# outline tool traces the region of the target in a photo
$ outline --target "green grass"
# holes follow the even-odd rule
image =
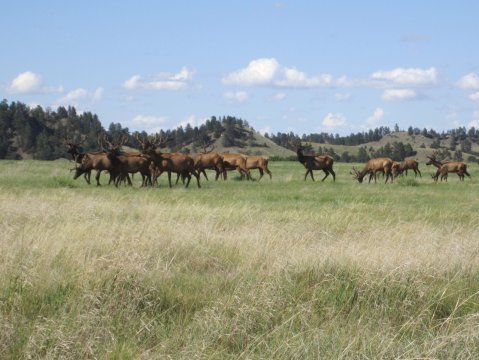
[[[159,188],[139,188],[140,177],[135,177],[135,187],[88,186],[82,178],[73,181],[69,162],[1,161],[0,172],[0,358],[218,358],[336,358],[476,358],[479,348],[479,225],[479,171],[471,165],[472,178],[460,183],[453,174],[447,183],[433,183],[427,167],[421,164],[422,178],[398,178],[393,184],[353,182],[348,164],[335,164],[337,180],[314,181],[303,181],[304,168],[296,162],[270,162],[273,179],[263,178],[260,183],[234,180],[202,182],[201,190],[192,182],[187,190],[180,185],[170,190],[163,176]]]

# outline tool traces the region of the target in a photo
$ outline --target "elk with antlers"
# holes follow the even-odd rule
[[[313,170],[322,170],[325,174],[324,178],[320,181],[323,181],[331,174],[333,178],[333,181],[335,181],[335,173],[333,169],[334,160],[331,156],[327,155],[303,155],[304,148],[301,144],[301,142],[295,144],[292,144],[296,146],[296,150],[299,162],[303,164],[307,171],[305,172],[304,180],[306,180],[308,174],[310,174],[312,180],[315,181],[313,174]]]
[[[429,159],[426,165],[433,165],[438,169],[435,175],[432,176],[436,182],[441,176],[441,181],[443,180],[447,181],[448,173],[457,173],[458,177],[459,177],[460,181],[464,181],[464,175],[471,176],[467,171],[467,165],[461,161],[457,161],[441,162],[436,159],[437,153],[433,153],[435,154],[426,157]]]
[[[354,177],[354,179],[357,179],[361,184],[365,176],[369,174],[369,184],[374,176],[375,184],[376,182],[376,173],[381,172],[386,175],[386,179],[385,183],[387,183],[389,178],[391,178],[391,184],[393,181],[392,168],[393,164],[393,160],[389,158],[383,157],[385,158],[378,158],[370,159],[360,173],[354,166],[353,169],[354,173],[350,172]]]
[[[178,174],[187,178],[187,181],[185,187],[188,187],[191,179],[191,175],[196,176],[198,188],[200,188],[199,174],[195,171],[195,164],[193,159],[187,155],[166,153],[161,152],[160,146],[166,143],[166,139],[162,138],[157,134],[152,142],[147,139],[141,140],[138,136],[137,139],[141,145],[141,153],[151,160],[150,170],[153,176],[153,184],[156,183],[157,179],[163,172],[167,172],[170,189],[172,187],[171,178],[171,173],[173,172]]]
[[[75,163],[76,167],[83,162],[81,161],[85,155],[82,151],[81,147],[87,138],[86,135],[81,135],[80,142],[74,142],[74,140],[69,138],[64,138],[64,143],[67,147],[66,152],[72,156],[72,159]],[[83,172],[85,181],[90,185],[91,170]],[[74,168],[70,171],[75,170]]]
[[[216,173],[215,180],[218,180],[219,176],[225,172],[224,166],[223,159],[218,153],[213,153],[215,146],[212,144],[207,144],[203,143],[202,148],[202,152],[195,157],[195,168],[199,175],[203,174],[207,181],[208,178],[204,169],[213,169]]]

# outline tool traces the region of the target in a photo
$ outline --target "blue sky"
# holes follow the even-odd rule
[[[97,114],[105,126],[117,121],[131,130],[155,131],[189,123],[194,126],[213,116],[232,115],[246,120],[257,130],[264,132],[292,131],[299,133],[323,132],[346,134],[380,126],[423,127],[445,130],[459,126],[479,127],[479,65],[478,26],[479,2],[475,1],[227,1],[5,1],[1,6],[0,23],[3,44],[0,56],[0,98],[53,108],[72,105],[80,111],[91,111]]]

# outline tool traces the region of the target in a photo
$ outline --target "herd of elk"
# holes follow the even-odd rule
[[[299,143],[294,144],[295,145],[299,163],[300,161],[306,169],[304,180],[306,180],[308,174],[310,174],[312,180],[314,181],[313,170],[322,170],[325,174],[324,178],[320,181],[324,181],[331,173],[334,182],[336,175],[333,169],[334,160],[331,156],[327,155],[303,155],[304,147]]]
[[[460,161],[452,161],[442,162],[438,161],[436,157],[436,152],[432,155],[426,157],[429,159],[426,165],[434,165],[437,169],[436,174],[431,177],[437,182],[440,175],[441,181],[444,180],[447,182],[448,173],[457,173],[458,177],[459,177],[460,181],[464,181],[464,175],[471,176],[467,171],[467,166],[464,162]]]
[[[242,178],[253,180],[249,170],[258,169],[260,173],[259,181],[263,176],[265,171],[272,179],[272,173],[268,168],[268,159],[263,156],[248,156],[240,154],[219,153],[213,152],[214,145],[203,146],[203,151],[193,158],[181,153],[163,153],[160,148],[166,144],[166,139],[159,136],[140,138],[137,134],[136,139],[140,145],[140,152],[121,152],[122,147],[126,145],[128,139],[126,135],[121,137],[118,142],[112,143],[105,134],[98,142],[101,150],[94,152],[83,152],[82,146],[87,137],[81,136],[80,141],[76,142],[69,138],[64,138],[64,143],[75,164],[74,180],[83,175],[89,185],[91,170],[96,170],[96,184],[100,185],[99,179],[102,171],[107,171],[110,175],[110,182],[118,186],[122,180],[132,185],[129,175],[139,172],[142,176],[142,186],[155,185],[158,178],[163,172],[167,172],[169,185],[172,188],[171,173],[177,173],[177,182],[180,177],[187,180],[185,187],[188,187],[192,176],[196,176],[198,188],[200,186],[200,173],[208,180],[205,169],[216,171],[215,181],[221,176],[226,180],[228,170],[237,170]],[[370,159],[360,172],[353,166],[351,173],[361,184],[365,176],[369,175],[369,184],[373,178],[377,182],[377,172],[386,176],[385,183],[401,174],[410,170],[414,170],[415,176],[422,176],[417,161],[412,159],[407,159],[401,162],[396,162],[386,157]],[[305,155],[302,143],[298,141],[295,145],[298,160],[306,169],[304,181],[309,174],[314,182],[313,170],[322,170],[325,175],[321,181],[325,180],[331,173],[334,182],[336,175],[333,169],[334,159],[328,155]],[[461,161],[452,161],[440,162],[436,157],[436,153],[426,157],[430,160],[425,165],[434,165],[437,169],[436,174],[432,176],[436,183],[439,179],[447,181],[448,173],[457,173],[460,181],[464,181],[465,175],[470,176],[467,170],[467,165]]]

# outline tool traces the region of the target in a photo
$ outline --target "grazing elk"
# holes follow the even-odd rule
[[[243,154],[238,154],[223,153],[221,156],[223,160],[224,168],[223,174],[225,181],[227,178],[227,170],[236,170],[241,174],[241,179],[245,178],[248,180],[252,180],[250,173],[246,166],[246,158]]]
[[[86,140],[86,136],[81,134],[81,138],[79,142],[74,142],[73,139],[66,138],[64,139],[64,143],[67,147],[67,148],[66,152],[70,154],[71,155],[76,167],[83,162],[82,161],[82,160],[85,155],[82,151],[81,147],[85,141]],[[85,171],[83,175],[85,180],[90,185],[90,181],[91,171]]]
[[[272,178],[272,174],[271,172],[268,168],[268,158],[264,156],[246,156],[246,169],[249,171],[253,169],[258,169],[260,173],[260,176],[258,180],[259,182],[263,176],[265,171],[270,177],[271,180]]]
[[[435,154],[426,157],[429,159],[426,165],[434,165],[437,169],[436,173],[433,177],[435,181],[438,181],[440,175],[441,181],[443,180],[447,181],[448,173],[457,173],[458,177],[459,177],[460,181],[464,181],[464,175],[471,176],[467,171],[467,166],[464,162],[460,161],[456,161],[442,162],[438,161]]]
[[[361,172],[360,172],[353,167],[354,173],[350,172],[354,177],[354,179],[357,179],[361,184],[365,176],[369,174],[369,184],[374,176],[375,184],[376,182],[376,173],[380,172],[386,175],[386,179],[385,183],[387,183],[389,178],[391,178],[391,184],[393,181],[392,168],[393,164],[393,160],[389,158],[383,157],[385,158],[378,158],[370,159],[365,166]]]
[[[186,155],[180,154],[162,153],[159,147],[167,141],[157,135],[152,142],[147,139],[143,140],[137,138],[141,145],[141,153],[151,160],[150,170],[153,178],[153,184],[157,182],[157,178],[165,171],[168,175],[169,187],[172,188],[171,177],[171,173],[173,172],[178,174],[187,178],[187,181],[185,187],[188,187],[191,179],[191,175],[196,176],[198,188],[201,187],[198,173],[196,172],[194,160],[190,157]]]
[[[394,177],[396,177],[401,174],[405,172],[407,177],[408,173],[408,170],[413,170],[416,178],[419,173],[420,178],[422,175],[419,169],[418,165],[419,165],[417,161],[413,159],[406,159],[401,162],[394,162],[393,165],[393,173]]]
[[[313,170],[322,170],[325,174],[324,178],[320,181],[323,181],[331,174],[333,178],[333,181],[335,181],[335,173],[333,169],[334,160],[331,156],[327,155],[303,155],[304,148],[300,143],[296,143],[296,150],[299,162],[302,163],[307,170],[303,179],[306,180],[308,174],[310,174],[312,180],[315,181],[313,174]]]
[[[208,179],[205,169],[210,169],[215,170],[216,173],[215,180],[218,180],[219,176],[225,172],[223,160],[222,156],[217,153],[213,153],[214,145],[210,144],[209,145],[203,144],[202,148],[202,152],[194,157],[195,164],[195,168],[199,175],[203,174],[207,181]]]

